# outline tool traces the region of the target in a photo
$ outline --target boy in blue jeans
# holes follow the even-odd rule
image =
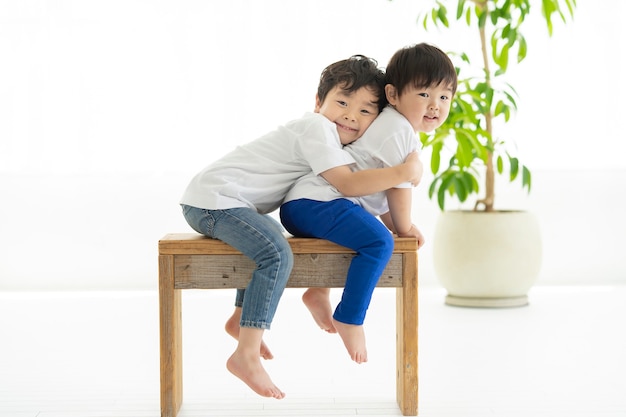
[[[342,297],[333,314],[330,306],[329,289],[309,288],[302,297],[319,327],[327,331],[339,333],[353,361],[360,363],[368,361],[363,324],[373,291],[392,254],[394,243],[392,233],[402,237],[414,237],[418,239],[418,248],[424,244],[422,233],[411,223],[411,185],[407,183],[362,198],[345,197],[321,177],[311,173],[301,178],[290,190],[280,211],[282,223],[289,232],[297,236],[323,238],[354,250],[356,254],[350,265]],[[392,167],[400,163],[412,152],[420,148],[416,132],[433,131],[443,123],[448,116],[452,99],[456,91],[457,77],[454,66],[447,55],[436,47],[423,43],[398,50],[387,65],[385,92],[389,104],[358,141],[344,147],[355,160],[357,169]],[[374,216],[380,216],[381,222]]]
[[[280,399],[286,395],[273,382],[261,364],[260,357],[271,358],[271,353],[262,340],[263,334],[270,326],[293,265],[293,256],[279,223],[268,215],[280,205],[289,189],[297,179],[309,173],[319,175],[345,195],[355,196],[371,194],[407,181],[418,183],[423,169],[416,153],[396,167],[356,172],[349,169],[356,161],[342,147],[358,139],[378,115],[386,103],[384,92],[384,74],[377,66],[376,61],[363,56],[354,56],[328,66],[322,73],[316,97],[315,112],[288,123],[260,138],[236,149],[205,168],[192,179],[180,201],[185,218],[192,228],[203,235],[221,240],[235,248],[254,261],[256,265],[248,288],[237,291],[235,312],[226,324],[226,331],[238,340],[237,348],[227,361],[227,369],[260,395]]]

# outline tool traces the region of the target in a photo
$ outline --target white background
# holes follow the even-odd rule
[[[375,57],[383,67],[396,49],[415,42],[431,42],[448,51],[475,47],[475,34],[466,31],[426,32],[416,22],[422,2],[404,0],[240,1],[32,1],[0,1],[0,289],[156,289],[157,240],[166,233],[190,231],[179,211],[178,200],[189,179],[207,163],[312,108],[320,71],[328,64],[357,53]],[[625,137],[622,128],[624,85],[624,2],[617,0],[580,1],[572,24],[555,23],[555,36],[548,38],[537,7],[526,31],[530,54],[524,64],[511,70],[509,80],[520,94],[516,119],[498,132],[518,145],[521,158],[533,169],[534,183],[530,196],[520,191],[518,185],[497,184],[497,208],[527,208],[539,215],[544,243],[544,262],[538,284],[600,284],[626,282],[626,264],[623,260],[625,227],[621,198],[626,188]],[[425,197],[429,176],[415,191],[415,223],[431,238],[438,213],[436,205]],[[420,283],[435,284],[429,244],[420,251]]]

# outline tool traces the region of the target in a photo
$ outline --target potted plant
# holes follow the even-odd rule
[[[427,30],[431,24],[450,29],[448,5],[456,3],[454,20],[465,24],[476,36],[476,57],[470,51],[451,53],[459,75],[458,89],[453,101],[449,117],[441,127],[431,134],[422,134],[421,139],[424,146],[432,150],[430,165],[434,178],[429,188],[429,198],[435,198],[442,212],[435,230],[433,253],[436,274],[448,292],[446,302],[453,305],[494,307],[527,305],[527,293],[536,280],[541,265],[541,241],[538,223],[534,214],[523,211],[499,211],[494,208],[496,174],[510,181],[521,181],[522,188],[531,191],[531,171],[512,153],[510,145],[494,131],[494,124],[508,122],[517,108],[517,92],[504,80],[511,62],[521,63],[527,55],[527,43],[522,33],[531,11],[531,0],[437,0],[432,8],[418,18]],[[573,16],[576,0],[543,0],[532,2],[534,6],[540,6],[548,37],[553,33],[553,18],[557,17],[565,22]],[[462,202],[479,193],[483,193],[482,198],[477,199],[472,210],[444,211],[446,198],[455,198]],[[479,187],[479,180],[483,180],[484,188]]]

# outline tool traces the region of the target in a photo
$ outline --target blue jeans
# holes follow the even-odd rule
[[[246,289],[237,290],[236,306],[242,307],[240,326],[264,329],[269,329],[281,297],[293,267],[293,254],[279,223],[269,216],[261,214],[249,208],[236,208],[215,210],[205,209],[182,205],[184,217],[192,228],[203,235],[223,241],[241,252],[255,262],[256,268]]]
[[[346,199],[338,199],[326,202],[303,199],[298,199],[283,204],[280,210],[281,221],[287,230],[295,236],[322,238],[354,250],[356,255],[351,262],[341,300],[334,313],[334,319],[343,323],[362,325],[375,287],[393,252],[394,242],[392,234],[380,221],[361,207]]]

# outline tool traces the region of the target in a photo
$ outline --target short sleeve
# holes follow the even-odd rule
[[[355,163],[354,158],[347,152],[343,148],[335,124],[331,122],[323,116],[315,114],[318,117],[311,118],[311,124],[304,135],[300,138],[298,146],[298,151],[301,157],[307,161],[313,173],[317,175],[329,169],[345,165],[351,165]]]

